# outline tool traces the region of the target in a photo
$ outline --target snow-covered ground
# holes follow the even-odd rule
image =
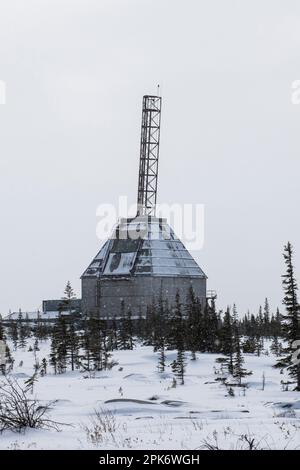
[[[196,362],[188,358],[185,385],[172,388],[173,375],[169,365],[165,374],[157,373],[157,357],[150,347],[137,346],[133,351],[114,351],[114,358],[119,364],[109,371],[97,372],[93,378],[86,373],[76,371],[54,376],[50,366],[46,376],[40,377],[35,386],[33,395],[43,402],[58,400],[49,415],[52,419],[66,425],[60,425],[60,431],[50,430],[27,430],[22,434],[6,431],[0,435],[0,449],[88,449],[96,447],[88,438],[84,426],[91,426],[90,421],[95,409],[102,410],[109,429],[98,442],[96,448],[113,449],[204,449],[211,445],[223,449],[249,449],[248,442],[254,439],[254,446],[260,449],[296,449],[300,447],[300,393],[291,391],[283,392],[280,383],[283,377],[278,370],[271,368],[276,359],[271,355],[245,355],[245,366],[254,373],[245,379],[249,385],[246,390],[234,387],[235,396],[228,396],[225,386],[215,380],[214,368],[217,354],[199,354]],[[22,382],[33,374],[34,353],[27,351],[30,342],[24,350],[12,351],[15,361],[13,376]],[[40,342],[40,350],[37,354],[40,360],[49,354],[49,342]],[[175,353],[167,352],[168,365],[174,359]],[[264,372],[266,380],[265,389],[262,391],[262,378]]]

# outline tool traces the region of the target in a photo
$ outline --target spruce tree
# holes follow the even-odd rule
[[[10,373],[12,371],[13,367],[15,361],[11,354],[9,346],[6,343],[6,351],[5,353],[6,363],[5,367],[6,373]]]
[[[296,380],[296,390],[300,392],[300,362],[298,357],[295,359],[293,355],[295,347],[299,347],[300,333],[300,308],[297,295],[298,288],[295,275],[293,263],[293,248],[290,242],[288,242],[284,249],[283,255],[286,266],[286,273],[282,277],[284,293],[283,305],[284,303],[286,312],[282,316],[282,330],[285,338],[288,344],[284,351],[286,356],[278,361],[277,367],[287,368],[290,376]]]
[[[220,316],[220,312],[217,312],[216,307],[215,301],[216,300],[212,299],[209,306],[209,334],[208,339],[209,337],[208,346],[208,351],[213,353],[216,352],[220,352],[220,337],[219,339],[220,330],[219,332],[221,321]]]
[[[64,296],[62,298],[58,308],[60,312],[67,312],[70,316],[72,313],[72,300],[77,298],[72,287],[70,281],[68,281],[65,288],[64,292]]]
[[[67,321],[67,326],[66,337],[67,345],[66,343],[67,349],[67,354],[70,360],[71,365],[71,369],[73,372],[75,368],[75,364],[79,363],[78,362],[79,346],[79,338],[76,330],[74,321],[70,316]]]
[[[158,349],[158,370],[161,374],[162,373],[165,371],[166,363],[165,346],[164,339],[162,339],[162,341]]]
[[[146,311],[146,315],[144,327],[144,336],[145,334],[144,343],[146,345],[155,347],[154,348],[154,350],[157,350],[158,334],[159,333],[158,320],[157,307],[154,300],[150,303],[152,304],[147,305]]]
[[[172,370],[177,378],[179,379],[181,385],[184,385],[185,369],[186,364],[185,359],[185,354],[183,350],[182,349],[178,349],[176,359],[171,363]]]
[[[0,317],[0,361],[1,359],[0,366],[0,371],[1,371],[3,375],[10,372],[13,368],[14,360],[11,354],[10,349],[7,343],[7,339],[2,322],[1,315]]]
[[[257,349],[257,321],[254,315],[252,314],[248,314],[248,318],[247,329],[246,333],[247,337],[244,341],[242,346],[244,354],[245,353],[254,353]]]
[[[278,306],[277,308],[275,320],[275,325],[277,335],[280,336],[282,335],[282,316],[280,312]]]
[[[182,385],[184,384],[185,366],[185,355],[184,351],[185,347],[185,326],[183,318],[182,309],[179,291],[177,291],[175,301],[175,307],[173,312],[172,321],[172,338],[173,344],[177,350],[177,355],[176,359],[172,362],[171,366],[174,373],[179,380]]]
[[[92,362],[94,370],[101,371],[103,367],[103,338],[102,325],[102,321],[99,314],[92,314],[89,319],[89,331],[90,339],[89,343],[90,353],[90,358]]]
[[[118,349],[118,330],[116,317],[114,316],[112,320],[111,328],[110,332],[111,342],[111,350]]]
[[[35,329],[35,337],[39,340],[43,340],[47,339],[48,333],[46,322],[42,320],[40,314],[38,313]]]
[[[191,359],[196,361],[196,351],[199,350],[198,324],[199,320],[197,317],[196,301],[196,297],[194,291],[192,287],[190,287],[187,298],[186,310],[187,324],[187,347],[191,352]]]
[[[8,335],[11,340],[12,340],[14,347],[14,349],[17,349],[18,343],[19,338],[18,325],[16,320],[12,320],[9,322],[8,331]]]
[[[263,318],[264,324],[264,336],[269,337],[270,335],[270,310],[268,298],[266,298],[265,301],[263,314],[264,320]]]
[[[166,338],[167,334],[167,329],[168,313],[165,308],[165,305],[163,300],[162,291],[161,291],[158,302],[158,314],[156,326],[157,326],[157,331],[155,335],[156,340],[154,346],[154,351],[158,350],[158,371],[161,373],[165,371],[166,361],[166,357],[165,353],[167,340]]]
[[[107,337],[103,332],[102,338],[103,344],[103,352],[102,369],[107,370],[107,369],[111,369],[114,364],[115,364],[112,359],[112,355],[111,350],[108,339],[108,335]]]
[[[175,305],[172,312],[170,325],[171,327],[170,347],[179,350],[183,351],[185,346],[185,327],[183,317],[182,307],[180,297],[179,291],[177,289],[175,300]]]
[[[271,352],[278,357],[280,357],[282,353],[282,345],[277,335],[276,334],[273,338],[270,348]]]
[[[40,372],[41,376],[43,376],[47,374],[47,369],[48,363],[46,359],[47,358],[43,358],[41,363],[41,367]]]
[[[228,357],[227,362],[228,372],[233,375],[233,356],[235,351],[234,348],[234,339],[233,324],[230,309],[228,306],[224,316],[223,327],[221,333],[221,351],[224,355]]]
[[[18,343],[18,347],[23,348],[25,348],[27,343],[27,329],[23,320],[23,315],[20,309],[19,311],[17,323],[18,327],[18,339],[19,339]]]
[[[138,340],[143,340],[145,336],[145,319],[141,311],[140,310],[136,324],[136,336],[140,339]]]
[[[121,349],[133,349],[134,342],[133,341],[133,331],[132,316],[130,308],[126,312],[125,303],[123,299],[121,302],[121,318],[119,323],[118,348]]]
[[[234,331],[234,347],[235,351],[233,359],[232,368],[232,373],[233,377],[238,379],[239,386],[243,385],[242,384],[242,378],[252,374],[252,372],[247,371],[243,366],[244,362],[244,358],[243,358],[241,350],[240,337],[239,329],[237,320],[235,320],[233,325]]]
[[[191,359],[196,361],[196,352],[205,349],[202,339],[203,339],[203,322],[202,305],[199,299],[195,295],[193,288],[191,287],[188,294],[187,298],[186,309],[186,349],[191,350]]]
[[[80,337],[80,344],[79,342],[80,347],[83,351],[81,355],[79,355],[79,363],[80,365],[83,369],[84,370],[89,372],[91,369],[91,349],[90,345],[91,343],[89,321],[89,316],[87,316],[84,320],[83,326],[83,330]]]
[[[132,350],[134,345],[133,334],[133,329],[132,314],[131,309],[128,309],[126,313],[125,314],[124,322],[123,323],[123,327],[125,330],[125,334],[127,337],[127,349],[128,349]]]
[[[63,315],[59,314],[58,318],[56,320],[55,325],[53,328],[51,342],[50,361],[54,368],[55,373],[63,373],[66,371],[67,363],[67,331],[66,320]]]

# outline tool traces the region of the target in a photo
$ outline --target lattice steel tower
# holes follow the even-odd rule
[[[155,211],[157,195],[158,168],[160,135],[161,107],[162,98],[158,96],[144,95],[143,100],[140,153],[137,207],[137,215],[155,215]]]

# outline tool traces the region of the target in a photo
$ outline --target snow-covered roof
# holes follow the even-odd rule
[[[99,252],[84,273],[82,277],[116,277],[121,276],[144,275],[177,277],[206,277],[204,273],[180,240],[176,235],[171,227],[167,223],[165,219],[146,216],[133,219],[122,219],[114,230],[111,238],[106,241]]]

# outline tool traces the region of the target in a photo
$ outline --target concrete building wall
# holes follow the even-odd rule
[[[97,278],[91,278],[83,277],[82,280],[82,313],[85,314],[90,314],[97,313],[98,309],[97,290]]]
[[[174,304],[175,300],[176,292],[179,291],[182,303],[185,303],[189,288],[192,287],[195,293],[204,303],[206,298],[206,278],[172,277],[134,276],[132,278],[114,279],[107,279],[103,278],[99,281],[95,278],[82,278],[82,305],[83,313],[95,313],[101,310],[101,315],[109,317],[120,315],[120,308],[121,300],[124,300],[126,307],[131,309],[133,315],[145,314],[147,306],[155,299],[159,297],[162,288],[164,298],[167,299],[170,305]]]

